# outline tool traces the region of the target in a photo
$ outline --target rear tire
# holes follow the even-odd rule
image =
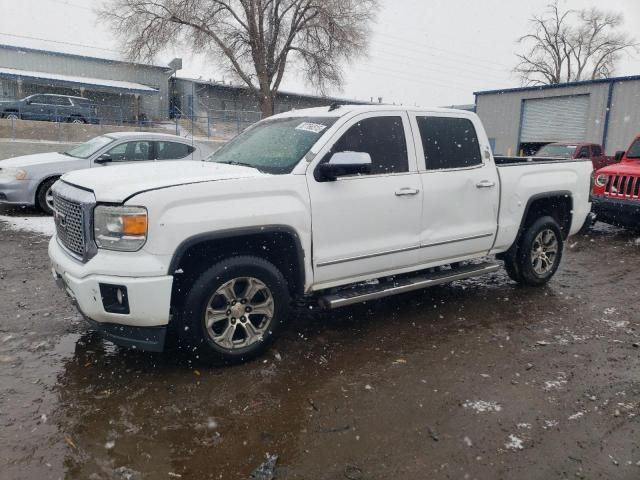
[[[53,199],[51,191],[51,188],[58,179],[57,177],[45,180],[38,188],[36,196],[36,203],[38,208],[48,215],[53,215]]]
[[[540,218],[527,227],[517,242],[504,256],[505,268],[511,279],[523,285],[536,286],[544,285],[553,277],[561,261],[563,248],[563,240],[560,227],[554,218],[545,216]]]
[[[240,363],[261,355],[272,344],[289,314],[291,300],[286,280],[280,271],[271,263],[261,258],[249,256],[239,256],[221,261],[202,273],[194,282],[188,293],[176,322],[180,341],[200,360],[227,363]]]

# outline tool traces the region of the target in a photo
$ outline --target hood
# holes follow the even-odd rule
[[[111,165],[103,167],[76,171],[66,174],[61,178],[65,182],[94,192],[97,201],[120,203],[135,194],[145,191],[192,183],[252,177],[266,175],[257,170],[247,167],[209,162],[183,161],[167,161],[145,162],[135,165]]]
[[[595,174],[618,175],[625,175],[640,176],[640,161],[636,160],[627,160],[621,162],[612,164],[598,170]]]
[[[21,156],[12,158],[5,160],[0,160],[0,168],[8,167],[23,168],[38,165],[73,161],[77,160],[81,161],[86,159],[79,159],[56,152],[47,152],[49,153],[44,153]]]

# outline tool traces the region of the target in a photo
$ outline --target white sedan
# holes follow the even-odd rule
[[[109,165],[117,165],[133,163],[172,160],[203,160],[206,156],[201,147],[189,139],[169,134],[138,132],[120,132],[99,136],[63,152],[53,152],[22,156],[0,161],[0,203],[31,206],[36,206],[48,214],[52,213],[52,202],[51,187],[61,175],[71,171],[90,168],[102,168]]]

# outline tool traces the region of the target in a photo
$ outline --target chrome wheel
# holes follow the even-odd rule
[[[543,230],[536,236],[532,246],[531,255],[531,262],[534,272],[539,275],[544,275],[553,270],[555,264],[558,252],[558,239],[554,231],[550,229]]]
[[[75,118],[77,119],[73,119],[71,123],[74,124],[83,124],[84,122],[80,119],[79,119]]]
[[[204,316],[204,321],[207,333],[213,342],[226,349],[237,349],[247,347],[261,341],[273,318],[274,312],[274,300],[270,290],[261,280],[251,277],[239,277],[231,280],[220,286],[213,295],[209,298]]]
[[[49,187],[46,192],[45,197],[45,202],[49,209],[54,210],[52,187]]]
[[[18,115],[14,113],[10,113],[5,116],[6,119],[13,120],[17,120],[19,119]]]

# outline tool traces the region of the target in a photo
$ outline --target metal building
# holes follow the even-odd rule
[[[640,130],[640,75],[551,85],[475,92],[476,100],[476,111],[483,122],[495,153],[508,155],[521,154],[530,155],[547,143],[559,141],[601,143],[608,155],[612,155],[618,150],[623,150]]]
[[[134,122],[144,120],[161,120],[169,117],[169,78],[181,64],[178,58],[169,65],[152,65],[128,62],[115,53],[84,51],[80,46],[56,45],[28,41],[21,44],[0,44],[0,101],[19,99],[32,94],[43,93],[53,93],[87,97],[96,104],[100,121],[111,123]]]
[[[247,87],[243,85],[197,79],[174,77],[171,81],[171,111],[173,116],[193,119],[200,127],[204,131],[210,136],[213,128],[224,137],[226,133],[236,134],[251,124],[261,119],[261,114],[259,105]],[[299,109],[322,106],[327,106],[333,103],[346,104],[361,104],[366,102],[329,97],[294,93],[281,91],[276,97],[274,108],[276,114],[294,109]]]

